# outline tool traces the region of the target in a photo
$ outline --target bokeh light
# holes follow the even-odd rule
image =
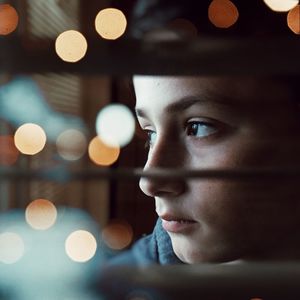
[[[281,12],[286,12],[290,10],[296,6],[299,2],[299,0],[264,0],[265,4],[271,9],[274,11]]]
[[[103,227],[102,236],[103,242],[110,248],[116,250],[121,250],[129,246],[133,239],[133,231],[131,227],[127,222],[123,221],[115,221],[108,224],[104,229]]]
[[[86,39],[80,32],[73,30],[69,30],[60,34],[57,38],[55,43],[55,47],[57,55],[63,60],[67,62],[71,62],[73,63],[78,61],[82,59],[85,55],[87,51],[87,47],[88,47]]]
[[[44,131],[39,125],[31,123],[26,123],[21,126],[17,129],[15,133],[14,138],[15,145],[21,153],[29,155],[33,155],[38,153],[43,150],[44,147],[46,143],[46,135]]]
[[[2,262],[6,264],[12,264],[16,262],[21,259],[24,254],[25,248],[24,243],[22,239],[18,234],[11,232],[5,232],[0,234],[0,262]]]
[[[239,15],[239,13],[237,8],[234,3],[228,0],[213,0],[210,4],[208,10],[208,17],[212,24],[219,28],[228,28],[236,23],[238,19]]]
[[[127,22],[126,18],[122,11],[119,10],[114,8],[108,8],[101,10],[97,15],[95,21],[95,26],[96,30],[101,37],[105,39],[112,40],[114,40],[122,36],[126,30]]]
[[[296,34],[300,34],[300,5],[298,5],[291,10],[290,10],[287,16],[287,23],[289,28]]]
[[[103,143],[99,137],[94,137],[89,144],[88,151],[89,156],[92,161],[96,164],[102,166],[108,166],[114,163],[118,158],[120,154],[120,148],[116,146],[110,146],[104,143]]]
[[[0,136],[0,165],[9,166],[9,165],[13,165],[17,160],[19,156],[19,152],[14,143],[14,139],[13,136],[6,135],[8,136]]]
[[[27,206],[27,207],[25,211],[25,218],[28,224],[33,228],[37,230],[46,230],[53,226],[55,223],[57,216],[57,211],[55,205],[51,202],[45,199],[37,199],[33,201]]]
[[[56,141],[57,150],[60,156],[66,160],[72,161],[80,159],[84,154],[87,148],[87,141],[85,135],[80,131],[76,129],[68,129],[61,133],[58,137]]]
[[[68,256],[73,260],[77,262],[85,262],[89,260],[95,255],[97,247],[97,243],[95,238],[90,232],[83,230],[77,230],[70,234],[66,240],[65,245],[65,249]]]
[[[9,4],[0,4],[0,35],[7,35],[11,33],[16,29],[18,25],[19,17],[17,12],[14,7],[13,7]]]
[[[190,21],[187,19],[182,18],[178,18],[169,23],[169,27],[174,30],[180,34],[184,35],[186,37],[194,37],[198,35],[198,31],[196,26]]]
[[[135,130],[135,120],[133,114],[127,106],[120,104],[111,104],[103,108],[98,114],[96,120],[96,131],[98,135],[102,140],[102,141],[108,145],[114,146],[118,145],[118,146],[122,147],[128,144],[132,140]]]

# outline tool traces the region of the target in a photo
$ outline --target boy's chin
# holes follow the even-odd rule
[[[225,249],[218,249],[207,246],[206,248],[203,244],[199,249],[199,244],[194,241],[190,242],[186,240],[180,241],[180,239],[172,239],[172,243],[174,252],[179,259],[183,262],[189,264],[213,263],[226,263],[236,261],[241,257],[234,251],[232,251],[236,253],[232,253],[231,251],[225,251]]]
[[[214,262],[211,257],[209,257],[203,254],[199,248],[195,249],[194,245],[192,245],[185,241],[186,242],[181,242],[177,240],[172,242],[174,252],[179,259],[183,262],[187,264],[192,264],[209,263]]]

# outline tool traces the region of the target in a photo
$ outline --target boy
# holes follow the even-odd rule
[[[252,77],[236,78],[223,77],[145,76],[134,76],[134,85],[136,96],[136,112],[139,123],[148,136],[149,152],[145,170],[157,168],[204,170],[209,169],[277,168],[300,167],[299,147],[299,135],[300,125],[297,99],[284,78],[256,78]],[[142,239],[128,252],[115,259],[113,264],[170,264],[181,263],[194,264],[206,262],[214,263],[239,261],[294,260],[299,258],[300,248],[300,237],[297,233],[300,228],[300,190],[297,178],[274,179],[259,177],[245,180],[238,179],[180,179],[182,180],[142,178],[139,186],[145,194],[155,198],[156,210],[159,220],[152,235]]]
[[[136,112],[140,126],[148,135],[149,152],[145,170],[156,168],[195,170],[211,170],[268,169],[300,168],[299,147],[299,132],[300,128],[297,78],[277,77],[254,77],[149,76],[136,75],[133,80],[136,97]],[[298,259],[300,251],[300,239],[297,232],[300,227],[299,187],[298,178],[273,178],[260,176],[246,179],[236,178],[192,179],[184,178],[180,180],[168,179],[141,178],[140,187],[145,194],[155,199],[158,221],[153,234],[140,240],[132,249],[114,260],[114,264],[172,264],[179,263],[196,264],[206,262],[216,263],[237,261],[286,260]],[[153,1],[139,0],[136,4],[131,25],[133,35],[140,38],[162,27],[177,18],[189,18],[201,32],[200,37],[206,34],[239,37],[285,35],[290,33],[282,20],[286,16],[273,13],[262,1],[254,1],[250,3],[243,1],[234,1],[240,13],[239,22],[222,32],[207,21],[207,10],[211,1],[181,1],[157,0]],[[174,31],[173,27],[167,27],[169,31]]]

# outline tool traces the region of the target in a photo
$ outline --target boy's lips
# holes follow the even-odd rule
[[[194,227],[197,222],[194,220],[190,219],[186,217],[173,215],[169,214],[164,214],[159,217],[162,219],[162,226],[166,231],[174,233],[182,233],[186,232]]]

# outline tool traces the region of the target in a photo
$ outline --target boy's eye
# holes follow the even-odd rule
[[[217,132],[218,131],[214,125],[206,122],[194,121],[190,122],[189,122],[186,127],[186,131],[187,135],[191,136],[200,137],[205,137],[213,134]]]
[[[155,142],[156,136],[156,132],[151,130],[145,130],[145,131],[147,135],[147,140],[145,144],[146,149],[147,148],[152,146]]]

